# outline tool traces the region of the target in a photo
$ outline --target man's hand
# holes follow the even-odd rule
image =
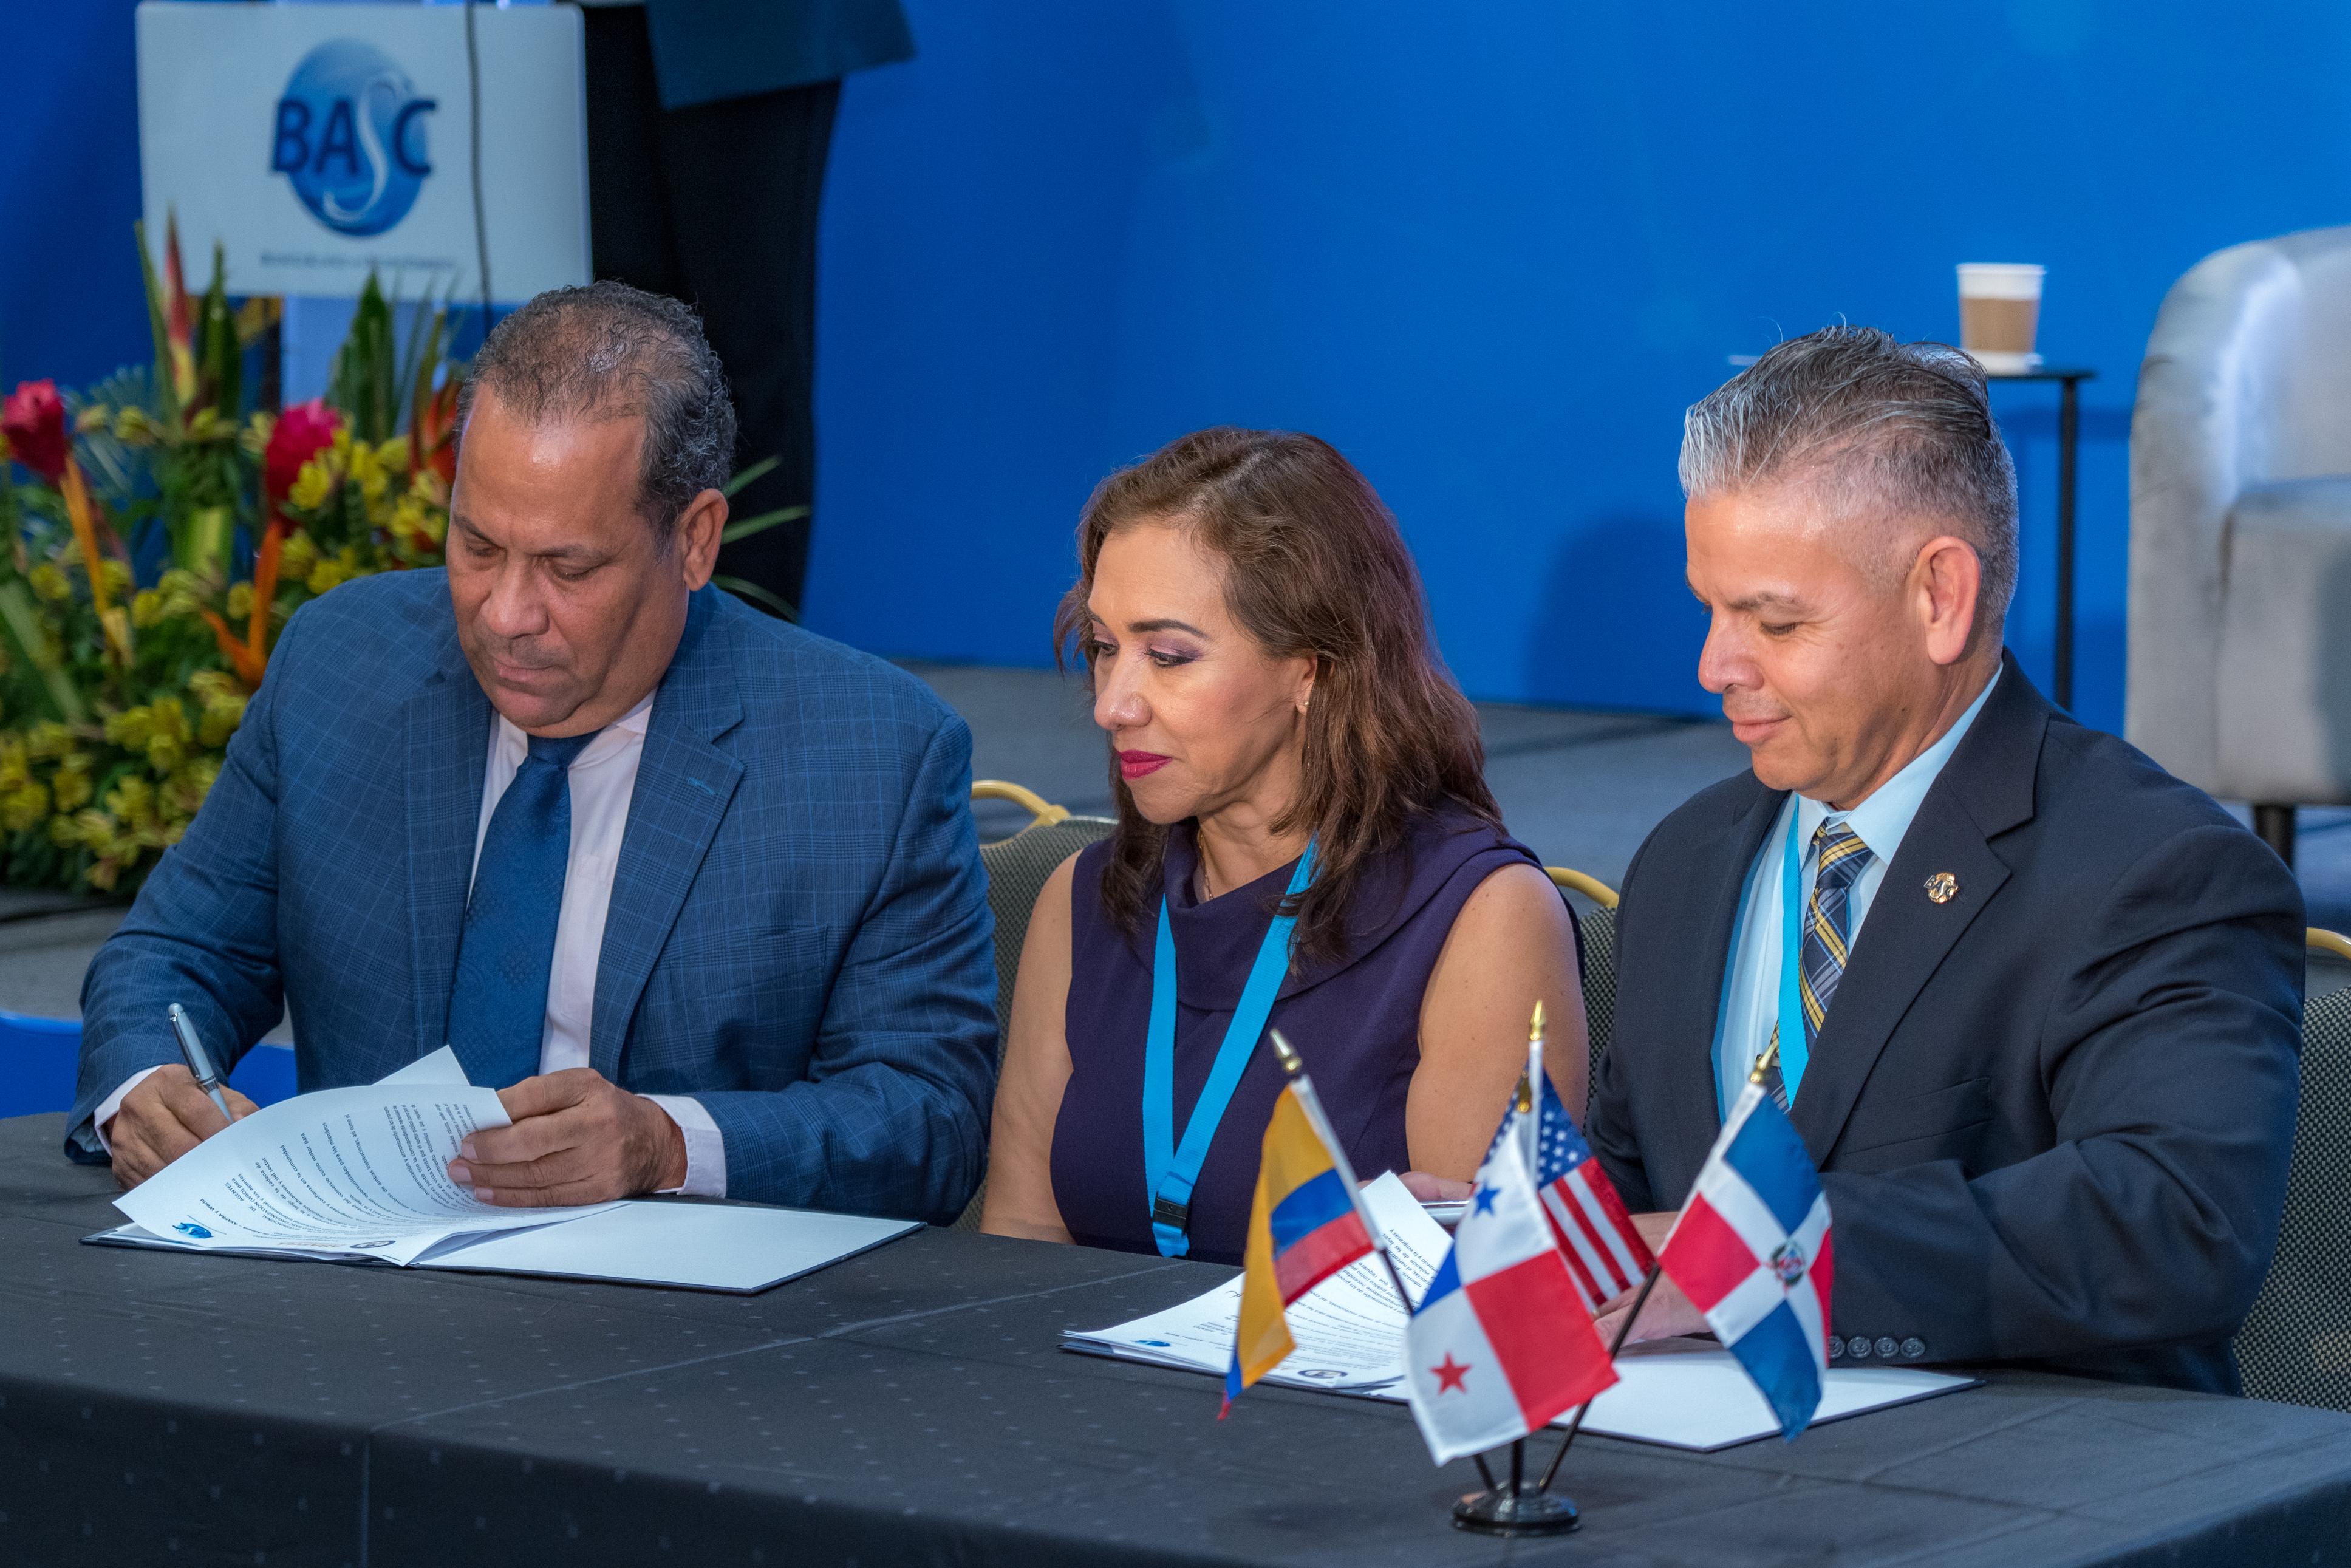
[[[125,1096],[113,1119],[102,1129],[110,1147],[114,1175],[121,1189],[132,1188],[228,1124],[184,1065],[168,1064],[147,1075]],[[225,1083],[222,1090],[236,1119],[250,1114],[258,1107],[248,1098]]]
[[[513,1125],[477,1131],[465,1139],[448,1168],[449,1178],[484,1202],[507,1207],[555,1207],[594,1203],[681,1186],[686,1175],[686,1153],[683,1134],[665,1111],[651,1101],[620,1089],[589,1068],[574,1068],[526,1079],[498,1094]]]
[[[1412,1196],[1424,1204],[1465,1201],[1474,1194],[1474,1184],[1416,1171],[1405,1173],[1400,1177],[1402,1184]]]
[[[1661,1274],[1625,1342],[1627,1345],[1640,1342],[1712,1332],[1673,1280]],[[1661,1251],[1678,1215],[1668,1213],[1648,1213],[1631,1217],[1652,1253]],[[1604,1344],[1612,1345],[1637,1291],[1626,1291],[1604,1305],[1595,1322]]]

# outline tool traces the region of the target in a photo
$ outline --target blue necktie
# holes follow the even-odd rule
[[[570,842],[569,765],[594,737],[590,735],[559,739],[528,738],[528,755],[493,811],[478,856],[462,933],[449,1015],[448,1040],[474,1085],[506,1088],[538,1071],[552,961]]]

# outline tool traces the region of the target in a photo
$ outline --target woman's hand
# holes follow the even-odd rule
[[[1400,1180],[1412,1196],[1423,1204],[1461,1202],[1470,1198],[1474,1190],[1473,1183],[1414,1171],[1402,1174]]]

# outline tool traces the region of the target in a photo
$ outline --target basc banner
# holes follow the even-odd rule
[[[590,278],[582,23],[572,6],[229,5],[147,1],[136,12],[144,218],[155,235],[170,212],[196,266],[214,242],[224,246],[232,292],[322,297],[356,296],[371,269],[402,295],[478,297],[485,248],[494,298],[507,302]],[[479,106],[479,204],[475,186],[476,89]],[[467,9],[475,31],[469,62]]]

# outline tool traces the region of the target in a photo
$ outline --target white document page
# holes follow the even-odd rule
[[[1678,1339],[1630,1346],[1615,1363],[1621,1382],[1595,1397],[1584,1426],[1588,1431],[1707,1452],[1780,1433],[1777,1417],[1730,1353],[1711,1341]],[[1827,1373],[1814,1425],[1977,1385],[1980,1380],[1912,1367],[1831,1367]]]
[[[495,1090],[412,1081],[299,1094],[242,1118],[116,1200],[116,1207],[144,1230],[198,1249],[256,1248],[363,1254],[402,1263],[454,1235],[549,1225],[602,1211],[612,1205],[519,1210],[486,1205],[448,1180],[445,1168],[463,1139],[476,1129],[509,1124]]]
[[[1359,1260],[1323,1281],[1285,1312],[1296,1349],[1265,1380],[1291,1385],[1364,1390],[1402,1379],[1401,1344],[1407,1313],[1384,1267],[1375,1256]],[[1223,1375],[1230,1364],[1237,1331],[1242,1281],[1237,1276],[1189,1302],[1099,1332],[1068,1331],[1067,1343],[1090,1351]],[[1392,1172],[1364,1187],[1364,1202],[1385,1237],[1399,1275],[1416,1299],[1441,1263],[1450,1240]]]
[[[590,1279],[740,1292],[755,1291],[810,1273],[923,1228],[921,1223],[767,1207],[631,1201],[559,1226],[452,1239],[416,1259],[413,1267]]]

